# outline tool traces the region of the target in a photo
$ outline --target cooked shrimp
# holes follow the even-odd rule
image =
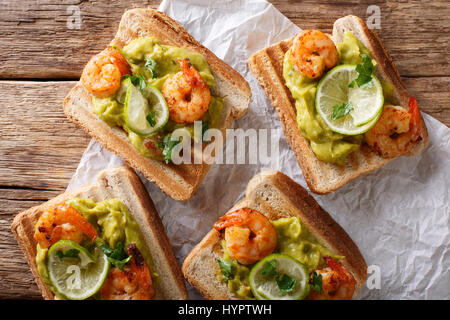
[[[181,67],[181,71],[169,77],[163,84],[162,92],[168,104],[170,114],[169,117],[172,121],[179,123],[191,123],[202,118],[208,109],[211,99],[210,90],[206,82],[195,68],[191,64],[188,58],[184,59],[179,59],[178,61]]]
[[[320,300],[348,300],[352,299],[356,286],[356,282],[351,273],[347,271],[341,263],[328,256],[324,256],[323,258],[328,267],[320,270],[316,270],[316,274],[322,275],[322,293],[312,290],[307,299]]]
[[[107,48],[92,58],[88,63],[84,69],[80,79],[85,88],[99,98],[106,98],[114,95],[121,85],[122,76],[131,73],[129,64],[128,63],[118,50],[112,47],[107,47]]]
[[[225,237],[227,252],[240,263],[246,265],[254,263],[260,260],[274,251],[277,245],[277,239],[276,230],[267,217],[255,210],[248,208],[242,208],[223,216],[212,226],[219,231],[225,229]]]
[[[152,298],[155,293],[149,269],[144,259],[135,244],[130,244],[127,248],[128,254],[132,256],[130,262],[121,270],[117,268],[112,268],[109,273],[107,279],[101,289],[101,296],[103,300],[148,300]]]
[[[95,229],[79,212],[69,205],[61,204],[48,209],[41,215],[36,224],[34,238],[44,250],[60,240],[70,240],[79,243],[82,241],[84,236],[88,236],[93,242],[97,236],[97,233]]]
[[[420,133],[420,112],[418,108],[416,99],[410,96],[409,103],[409,112],[400,107],[390,105],[386,106],[379,120],[375,126],[365,134],[365,138],[368,145],[377,153],[384,158],[393,158],[405,154],[421,140]]]
[[[291,53],[299,72],[304,76],[311,78],[317,78],[321,76],[326,69],[330,69],[337,65],[339,58],[339,54],[333,41],[325,34],[318,30],[308,30],[299,34],[294,40]]]

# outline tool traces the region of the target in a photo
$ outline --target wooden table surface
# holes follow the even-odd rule
[[[49,0],[45,1],[27,0],[0,0],[0,103],[3,107],[0,120],[0,298],[40,298],[40,294],[21,252],[12,236],[9,228],[13,218],[17,213],[51,198],[64,191],[90,138],[65,118],[62,108],[62,100],[78,78],[84,65],[92,55],[103,49],[115,33],[121,16],[125,9],[132,7],[157,7],[160,1],[135,0],[131,1],[63,1]],[[450,122],[450,71],[449,62],[450,8],[448,0],[416,1],[347,0],[343,1],[288,1],[278,0],[272,2],[277,9],[302,28],[316,28],[330,32],[335,19],[352,13],[367,20],[367,6],[376,4],[381,10],[381,28],[378,32],[392,55],[407,87],[417,99],[422,110],[449,126]],[[81,9],[82,23],[80,30],[67,28],[68,8],[72,3]]]

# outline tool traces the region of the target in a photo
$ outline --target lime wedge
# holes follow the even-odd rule
[[[143,136],[147,136],[157,132],[159,130],[166,124],[169,118],[169,110],[166,102],[163,96],[159,90],[153,87],[147,86],[142,92],[132,84],[130,79],[126,81],[130,81],[127,85],[127,89],[124,112],[126,125],[131,130],[137,134]]]
[[[110,265],[106,256],[100,249],[96,248],[93,255],[85,248],[72,241],[65,240],[61,240],[52,245],[48,252],[48,259],[47,266],[50,280],[57,293],[70,300],[83,300],[90,297],[99,291],[107,277]]]
[[[361,134],[369,130],[376,122],[372,121],[381,114],[384,103],[383,91],[380,81],[372,74],[372,88],[361,88],[356,85],[352,89],[348,85],[359,76],[356,70],[356,65],[340,65],[329,71],[320,81],[317,88],[315,104],[317,111],[331,130],[346,135],[354,135]],[[335,120],[332,119],[333,112],[335,106],[344,104],[350,101],[352,109],[348,115]]]
[[[256,298],[260,300],[264,299],[271,300],[301,300],[307,297],[310,289],[309,282],[309,276],[304,265],[297,260],[287,255],[281,254],[272,254],[259,261],[251,270],[249,277],[249,281],[252,292]],[[273,263],[275,260],[276,272],[279,276],[285,275],[296,281],[296,283],[292,291],[288,292],[282,292],[276,280],[276,276],[263,274],[264,268],[267,262]]]

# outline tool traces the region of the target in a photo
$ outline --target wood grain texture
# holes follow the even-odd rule
[[[0,81],[0,103],[3,107],[0,117],[0,254],[0,298],[40,298],[40,294],[27,264],[10,231],[10,225],[15,215],[35,205],[42,203],[64,191],[90,139],[70,121],[66,118],[62,110],[62,100],[75,82],[40,82],[18,81]]]
[[[28,266],[10,231],[9,226],[15,214],[49,199],[64,191],[90,138],[65,118],[62,109],[62,100],[70,88],[74,85],[73,81],[47,81],[52,80],[76,80],[79,76],[83,66],[92,55],[101,50],[113,38],[124,10],[133,7],[158,7],[160,0],[107,1],[77,0],[59,1],[55,0],[38,1],[34,0],[0,0],[0,80],[0,102],[3,107],[0,117],[0,298],[19,298],[36,299],[40,296]],[[348,14],[355,14],[367,20],[367,6],[376,4],[381,10],[381,29],[377,31],[391,53],[407,87],[418,99],[422,110],[450,126],[450,68],[448,59],[450,38],[450,7],[447,0],[417,1],[346,0],[342,1],[306,1],[278,0],[272,2],[276,8],[303,29],[316,28],[330,32],[334,21],[338,18]],[[67,28],[67,8],[71,5],[77,5],[81,11],[82,24],[80,30]]]
[[[62,110],[62,102],[69,89],[74,86],[76,82],[39,82],[17,81],[1,81],[0,86],[0,104],[4,107],[0,117],[0,139],[0,187],[21,187],[48,190],[64,190],[67,182],[77,165],[89,139],[86,135],[67,119]]]
[[[14,215],[29,208],[40,204],[45,200],[56,196],[58,192],[27,190],[19,189],[15,190],[0,188],[0,299],[10,298],[17,299],[41,299],[41,294],[36,285],[32,274],[22,252],[13,238],[10,228]],[[46,199],[32,200],[41,197]]]
[[[102,49],[112,38],[116,31],[120,17],[126,8],[137,7],[157,7],[159,1],[136,0],[131,2],[115,0],[109,1],[63,1],[52,0],[46,1],[24,0],[20,1],[3,0],[0,9],[0,76],[4,78],[78,78],[83,66],[92,55]],[[379,32],[397,64],[401,74],[407,76],[423,76],[450,75],[448,53],[450,34],[450,7],[447,0],[417,1],[348,0],[344,1],[300,1],[278,0],[272,3],[292,21],[303,28],[317,28],[330,32],[333,22],[338,18],[348,14],[355,14],[364,19],[368,18],[367,9],[368,5],[378,5],[381,10],[381,28]],[[78,5],[81,13],[81,22],[80,29],[68,29],[67,24],[69,16],[66,9],[71,5]]]
[[[106,1],[78,1],[70,0],[66,1],[52,0],[45,1],[25,0],[1,0],[5,5],[0,5],[0,49],[0,72],[0,77],[5,78],[78,78],[84,66],[91,56],[102,50],[112,39],[117,30],[120,19],[125,10],[134,7],[148,7],[156,8],[160,1],[122,1],[118,0]],[[67,25],[70,16],[67,11],[72,4],[80,8],[81,18],[80,29],[69,29]]]

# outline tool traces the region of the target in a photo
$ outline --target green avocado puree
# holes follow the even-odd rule
[[[180,71],[178,59],[189,58],[191,63],[199,72],[210,88],[215,87],[215,79],[206,60],[203,55],[186,49],[172,46],[164,45],[155,37],[142,37],[134,40],[124,47],[119,49],[130,65],[133,76],[143,76],[147,84],[161,90],[164,82],[170,76]],[[163,140],[164,136],[179,128],[186,127],[193,138],[194,124],[178,124],[169,120],[160,133],[150,136],[145,137],[135,134],[126,127],[123,113],[124,111],[124,104],[123,93],[126,92],[125,81],[122,81],[121,87],[114,97],[102,98],[93,98],[93,111],[96,115],[110,126],[115,126],[122,127],[128,134],[130,141],[137,151],[146,157],[158,160],[163,160],[160,148],[149,148],[144,145],[145,142],[152,141],[154,146],[159,142]],[[218,128],[220,124],[220,118],[224,102],[223,98],[212,95],[210,105],[207,112],[201,121],[208,122],[208,128]],[[147,59],[152,59],[157,63],[154,72],[155,76],[145,66]]]
[[[65,202],[74,208],[86,218],[96,229],[98,233],[98,237],[104,241],[113,248],[117,247],[118,242],[122,242],[125,247],[131,243],[135,243],[149,267],[154,286],[157,287],[160,280],[158,273],[156,272],[150,252],[146,245],[138,224],[125,205],[119,199],[111,199],[100,202],[96,202],[90,199],[74,198]],[[36,262],[39,274],[44,282],[49,287],[55,292],[50,282],[47,270],[46,262],[48,249],[42,249],[38,243],[37,248]],[[63,297],[56,296],[60,299]]]
[[[221,259],[231,262],[233,265],[233,277],[231,280],[227,280],[219,269],[216,270],[216,276],[219,282],[226,282],[229,291],[235,294],[238,298],[243,299],[254,299],[249,284],[248,279],[251,267],[245,266],[241,264],[235,259],[230,256],[226,248],[226,244],[225,240],[222,240],[221,244],[223,251],[223,258]]]
[[[336,255],[319,243],[315,237],[311,235],[304,224],[296,217],[289,217],[271,221],[275,228],[277,235],[277,247],[275,252],[288,255],[296,259],[304,264],[309,273],[324,266],[323,256],[330,256],[336,259],[342,259],[345,257]],[[233,279],[226,280],[218,268],[216,274],[218,280],[222,282],[226,282],[228,289],[240,299],[254,299],[254,298],[249,286],[248,279],[252,265],[246,266],[241,264],[235,259],[230,256],[226,249],[226,241],[222,240],[223,255],[222,259],[233,263]]]
[[[315,106],[315,96],[319,79],[311,79],[300,74],[292,60],[291,53],[289,49],[285,55],[283,65],[283,76],[290,91],[295,100],[295,104],[297,113],[297,124],[300,131],[304,137],[310,141],[311,148],[318,158],[323,161],[340,165],[344,165],[348,155],[358,149],[363,140],[363,135],[351,136],[346,136],[332,131],[317,113]],[[336,44],[339,55],[339,64],[357,64],[361,63],[361,59],[360,54],[364,53],[371,56],[369,51],[351,32],[345,32],[343,41]],[[389,89],[388,84],[384,84],[383,87]],[[385,97],[388,102],[390,97]]]
[[[296,217],[292,217],[288,218],[282,218],[277,220],[271,221],[277,232],[277,252],[288,255],[303,263],[307,269],[309,273],[324,266],[323,256],[329,256],[335,259],[343,259],[344,257],[336,255],[319,243],[315,237],[309,233],[306,226]]]

